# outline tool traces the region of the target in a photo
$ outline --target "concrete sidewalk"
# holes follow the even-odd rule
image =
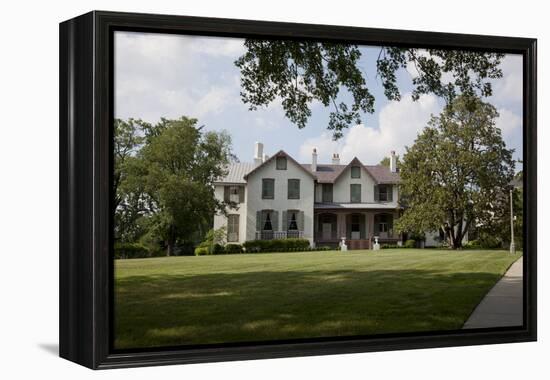
[[[505,274],[489,292],[475,309],[464,325],[462,329],[514,326],[521,326],[523,323],[523,257],[520,257],[508,270]]]

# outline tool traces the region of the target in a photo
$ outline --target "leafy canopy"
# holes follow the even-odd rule
[[[141,217],[132,224],[141,225],[143,234],[154,237],[165,242],[170,255],[177,241],[187,241],[199,232],[205,232],[215,212],[225,212],[226,204],[214,197],[213,181],[226,174],[226,168],[233,156],[231,152],[231,137],[225,132],[204,132],[202,128],[196,126],[198,120],[183,117],[174,120],[163,119],[155,125],[141,122],[141,134],[143,138],[143,144],[135,154],[127,160],[126,164],[119,169],[124,173],[125,181],[121,184],[119,192],[124,200],[122,206],[117,209],[122,214],[130,212]],[[132,203],[136,198],[140,202]]]
[[[449,232],[452,246],[460,249],[462,239],[471,224],[482,225],[489,225],[495,217],[506,213],[507,197],[514,171],[513,151],[506,148],[499,129],[495,127],[495,119],[499,116],[493,105],[482,102],[478,97],[459,96],[437,117],[433,116],[428,125],[415,141],[413,146],[407,149],[400,166],[401,183],[400,188],[401,200],[405,209],[403,216],[397,221],[397,228],[401,231],[419,232],[443,228]]]
[[[361,68],[361,52],[357,45],[308,41],[246,39],[245,44],[247,51],[234,62],[241,72],[241,98],[251,111],[280,99],[287,118],[300,128],[304,128],[311,114],[311,103],[318,102],[333,109],[329,116],[328,129],[332,131],[334,139],[342,138],[344,130],[354,123],[361,123],[361,113],[373,113],[375,100],[367,84],[366,77]],[[401,94],[397,85],[397,72],[411,63],[419,74],[412,79],[413,88],[412,96],[415,101],[423,94],[434,93],[450,104],[459,93],[468,96],[489,96],[492,92],[490,79],[503,77],[499,66],[503,54],[434,49],[423,50],[409,48],[381,47],[376,62],[377,76],[380,80],[386,97],[390,100],[401,100]],[[351,105],[341,99],[341,90],[347,91],[352,97]],[[446,74],[452,78],[448,83],[442,78]]]

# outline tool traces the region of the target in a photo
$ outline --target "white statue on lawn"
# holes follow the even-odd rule
[[[347,246],[345,242],[346,237],[342,237],[341,239],[340,246],[341,251],[347,251]]]
[[[373,245],[373,250],[380,250],[380,245],[378,241],[379,237],[377,236],[375,236],[374,239],[375,239],[375,243]]]

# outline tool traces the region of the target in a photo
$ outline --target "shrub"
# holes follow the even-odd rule
[[[115,243],[114,247],[114,251],[115,259],[122,259],[143,258],[149,257],[151,256],[147,248],[140,244],[136,243]]]
[[[224,252],[224,247],[220,244],[216,243],[211,247],[210,252],[211,254],[216,255],[223,254]]]
[[[196,247],[194,251],[195,256],[209,255],[210,253],[208,247],[202,247],[198,246],[200,247]]]
[[[251,253],[254,252],[278,252],[297,251],[301,251],[310,250],[310,245],[309,240],[305,239],[293,238],[287,239],[259,240],[246,241],[243,245],[247,252]]]
[[[387,249],[402,248],[402,247],[396,244],[382,244],[381,247],[381,249]]]
[[[407,240],[406,240],[403,247],[406,248],[415,248],[416,244],[415,240],[411,239]]]
[[[224,249],[224,252],[228,254],[242,253],[243,249],[243,247],[239,244],[227,244]]]
[[[478,239],[472,240],[464,244],[464,248],[477,249],[491,249],[502,248],[502,243],[498,238],[492,237],[486,237]]]

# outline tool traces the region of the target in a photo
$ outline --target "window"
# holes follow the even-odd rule
[[[361,201],[361,185],[359,184],[351,184],[350,187],[350,202],[353,203],[360,203]]]
[[[239,215],[235,214],[230,214],[232,215],[228,215],[227,230],[227,242],[238,242],[239,240]]]
[[[361,176],[361,171],[359,166],[352,166],[351,169],[351,178],[360,178]]]
[[[285,157],[277,157],[276,160],[276,169],[279,170],[287,170],[287,158]]]
[[[274,184],[275,180],[273,179],[262,179],[262,199],[274,199]]]
[[[374,217],[374,231],[375,235],[381,234],[383,237],[392,236],[393,234],[393,216],[390,214],[376,214]]]
[[[351,231],[354,232],[360,232],[360,215],[356,214],[353,214],[351,220]]]
[[[300,199],[300,180],[298,179],[288,179],[288,199]]]
[[[232,202],[239,203],[240,197],[239,187],[237,186],[230,186],[229,189],[229,194],[230,202]]]
[[[380,215],[379,220],[379,232],[388,232],[388,216],[384,214],[385,215]]]
[[[224,186],[224,201],[226,202],[230,202],[239,204],[244,202],[244,186]]]
[[[273,226],[271,220],[271,214],[270,212],[266,212],[265,215],[264,224],[262,228],[263,231],[271,231],[273,230]]]
[[[287,230],[290,231],[297,231],[298,229],[297,217],[298,211],[293,210],[289,210],[288,213],[288,226]]]
[[[333,201],[333,185],[331,184],[322,184],[322,202],[328,203],[332,203]]]
[[[379,185],[379,201],[384,202],[388,201],[389,197],[388,196],[388,186],[384,185]]]
[[[287,210],[283,212],[283,223],[286,223],[286,238],[301,238],[301,231],[303,231],[303,211],[297,210]]]

